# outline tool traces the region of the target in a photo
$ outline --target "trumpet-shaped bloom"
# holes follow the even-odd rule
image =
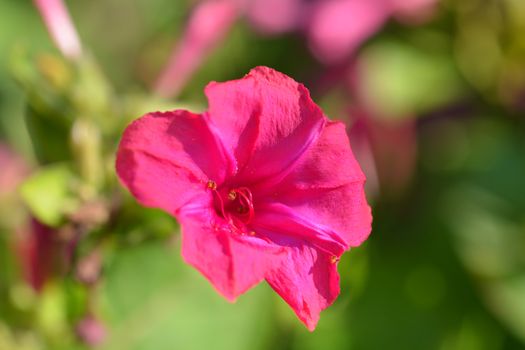
[[[205,89],[210,108],[201,115],[182,110],[150,113],[133,122],[125,131],[118,150],[116,168],[121,181],[143,205],[163,209],[177,218],[182,225],[182,254],[185,261],[197,268],[225,298],[231,301],[264,279],[293,309],[311,331],[315,328],[320,312],[334,301],[339,293],[338,261],[343,252],[362,243],[370,233],[371,215],[363,189],[365,178],[353,155],[342,123],[329,121],[310,97],[305,87],[282,74],[266,67],[257,67],[242,79],[220,83],[212,82]]]

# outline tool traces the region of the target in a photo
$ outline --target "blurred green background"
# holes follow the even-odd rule
[[[84,48],[82,59],[68,60],[55,48],[33,2],[26,0],[1,0],[0,13],[0,350],[21,349],[251,349],[405,349],[480,350],[525,349],[525,0],[444,0],[432,5],[431,10],[406,16],[390,15],[354,49],[336,62],[325,62],[312,47],[310,26],[303,25],[270,33],[255,25],[249,15],[239,14],[221,38],[201,53],[202,60],[176,97],[154,93],[151,88],[168,60],[171,50],[183,38],[197,1],[169,0],[118,0],[66,1]],[[183,108],[201,111],[207,107],[202,88],[210,81],[240,78],[256,65],[268,65],[303,82],[330,118],[346,121],[355,153],[368,177],[367,192],[374,214],[373,232],[366,244],[345,254],[340,262],[341,294],[335,303],[322,313],[317,329],[310,334],[283,301],[264,283],[243,295],[235,305],[225,302],[199,273],[183,263],[179,253],[179,231],[175,220],[159,211],[141,208],[118,184],[113,169],[115,147],[125,125],[147,111]],[[349,24],[366,20],[365,14],[349,15]]]

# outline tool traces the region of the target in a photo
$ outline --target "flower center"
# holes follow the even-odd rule
[[[214,207],[218,215],[225,219],[234,223],[238,221],[247,224],[251,222],[254,216],[254,212],[253,197],[251,191],[246,187],[239,187],[218,189],[214,181],[209,181],[207,187],[213,191],[214,201]]]

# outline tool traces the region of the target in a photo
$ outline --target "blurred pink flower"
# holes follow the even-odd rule
[[[90,346],[97,346],[102,344],[106,338],[107,334],[106,329],[103,324],[92,315],[88,315],[77,324],[76,328],[76,332],[79,338],[86,344]]]
[[[221,83],[211,82],[205,91],[209,101],[209,110],[200,115],[181,110],[151,113],[133,122],[125,131],[117,155],[116,168],[121,181],[143,205],[160,208],[175,216],[182,225],[182,254],[185,260],[203,273],[223,296],[231,301],[263,279],[288,303],[311,331],[315,328],[321,311],[331,304],[339,293],[338,259],[350,246],[358,246],[368,237],[371,227],[371,214],[363,189],[365,178],[351,151],[343,123],[329,121],[311,99],[305,87],[286,76],[269,68],[259,66],[242,79]]]
[[[373,152],[371,142],[365,121],[354,110],[351,114],[352,123],[348,130],[349,139],[356,158],[360,165],[367,179],[366,186],[366,192],[370,198],[375,199],[379,194],[380,190],[380,186],[377,171],[376,161]]]
[[[22,158],[14,152],[6,145],[0,143],[0,200],[6,197],[8,197],[16,193],[18,185],[22,182],[29,172],[29,168]]]
[[[82,49],[78,35],[65,5],[62,0],[33,0],[35,5],[39,11],[51,37],[62,54],[69,59],[78,59],[82,54]]]
[[[223,38],[236,18],[237,12],[237,8],[231,0],[210,0],[198,4],[191,16],[189,22],[181,39],[175,47],[167,65],[160,75],[154,89],[160,96],[167,97],[177,95],[197,68],[201,65],[203,61]]]
[[[317,2],[308,25],[307,31],[310,47],[313,53],[321,62],[328,63],[337,63],[347,58],[367,39],[380,29],[390,14],[390,7],[386,4],[384,0],[327,0]]]
[[[406,118],[402,120],[382,120],[377,117],[373,117],[362,110],[353,110],[351,113],[353,124],[349,132],[355,154],[368,178],[369,194],[374,196],[380,193],[389,196],[398,196],[404,192],[412,180],[416,166],[417,154],[418,147],[417,142],[416,124],[414,118]]]
[[[261,32],[269,35],[278,34],[290,31],[295,30],[301,26],[307,12],[307,8],[304,0],[241,0],[241,7],[246,16],[253,26],[257,28]]]
[[[353,102],[348,112],[350,125],[349,134],[356,157],[362,166],[367,178],[367,193],[374,197],[379,195],[396,197],[402,195],[411,183],[416,167],[418,148],[416,124],[416,115],[382,115],[379,111],[371,112],[372,106],[367,103],[363,90],[363,76],[360,67],[361,57],[357,57],[355,64],[347,66],[346,78],[347,78],[345,86]]]
[[[57,248],[55,237],[56,231],[50,227],[43,224],[36,219],[32,218],[27,229],[22,230],[18,232],[18,240],[16,248],[17,255],[21,265],[25,279],[33,288],[37,292],[41,291],[44,286],[46,281],[52,276],[53,272],[54,258]]]
[[[437,0],[204,0],[199,3],[193,12],[183,36],[174,49],[166,67],[161,73],[154,89],[163,97],[176,96],[184,86],[189,78],[224,37],[239,15],[245,15],[254,27],[265,35],[275,35],[293,31],[301,31],[306,33],[309,45],[314,55],[324,64],[338,64],[351,56],[358,47],[381,28],[391,15],[413,22],[422,17],[427,18]]]
[[[406,118],[403,120],[368,120],[368,130],[373,152],[375,156],[377,167],[379,180],[383,186],[383,193],[387,195],[396,196],[404,193],[413,178],[416,167],[417,153],[418,147],[417,142],[416,123],[414,118]]]
[[[46,281],[52,273],[52,258],[54,249],[53,238],[54,230],[33,218],[23,227],[15,230],[16,234],[16,239],[13,243],[13,247],[22,271],[23,277],[28,284],[36,291],[40,291]],[[0,201],[8,200],[17,195],[18,191],[18,187],[30,173],[29,167],[22,157],[14,152],[6,145],[0,143]],[[10,202],[8,205],[11,209],[8,214],[10,215],[17,209],[11,207],[14,205]]]
[[[352,55],[358,47],[374,34],[381,29],[387,20],[393,16],[405,22],[422,22],[428,19],[432,14],[437,0],[316,0],[310,11],[310,17],[307,21],[306,30],[308,34],[308,38],[311,49],[314,54],[321,62],[329,64],[338,63]]]

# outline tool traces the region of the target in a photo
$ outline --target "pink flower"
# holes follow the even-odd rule
[[[315,56],[322,62],[327,63],[338,63],[344,61],[350,55],[357,50],[360,45],[379,30],[387,20],[390,14],[390,6],[381,0],[328,0],[326,1],[318,1],[312,15],[308,28],[308,35],[310,47]]]
[[[434,11],[437,0],[317,0],[311,10],[311,16],[307,23],[308,38],[310,47],[314,55],[322,62],[327,64],[340,63],[350,56],[367,40],[380,30],[391,17],[395,17],[404,22],[413,23],[421,23],[429,19]]]
[[[178,95],[188,80],[223,39],[238,17],[245,16],[255,29],[265,35],[277,35],[288,32],[300,32],[304,33],[311,51],[318,60],[327,65],[335,65],[343,63],[351,57],[360,46],[383,27],[390,17],[395,17],[405,22],[417,24],[428,19],[434,12],[436,0],[202,0],[196,6],[189,19],[187,27],[156,82],[155,91],[164,97],[174,97]]]
[[[390,120],[375,116],[363,109],[358,108],[351,111],[354,121],[350,131],[351,145],[368,179],[368,195],[377,196],[380,191],[383,196],[395,197],[403,194],[409,186],[414,176],[418,149],[417,144],[416,124],[414,118],[406,118],[399,120]]]
[[[303,24],[308,7],[304,0],[243,0],[237,1],[248,19],[253,26],[261,32],[270,35],[279,34],[297,29]]]
[[[350,247],[360,245],[370,234],[371,214],[363,189],[365,178],[351,151],[344,124],[328,120],[310,97],[305,87],[286,76],[269,68],[259,66],[242,79],[221,83],[211,82],[205,90],[209,103],[209,110],[200,115],[182,110],[147,114],[130,125],[125,131],[118,150],[116,165],[118,175],[123,183],[143,205],[162,209],[175,216],[182,225],[182,254],[185,260],[205,275],[220,293],[231,301],[264,279],[293,309],[311,331],[315,328],[320,312],[331,304],[339,293],[338,258]]]
[[[36,292],[41,292],[45,284],[54,274],[54,258],[58,250],[57,242],[54,238],[56,237],[56,231],[40,222],[32,217],[27,229],[18,231],[19,239],[16,243],[15,250],[22,268],[25,280],[31,285]]]
[[[64,55],[70,59],[78,59],[82,54],[82,49],[78,35],[69,15],[66,7],[62,0],[33,0],[35,5],[39,11],[48,30],[55,44]]]
[[[95,347],[103,344],[107,336],[107,331],[103,324],[96,318],[92,315],[86,315],[76,326],[76,332],[78,337],[86,344]]]
[[[184,86],[187,81],[226,34],[228,30],[233,23],[237,16],[237,9],[234,3],[230,0],[212,0],[198,4],[192,14],[181,40],[177,43],[169,60],[169,63],[161,73],[155,87],[155,91],[161,96],[166,97],[177,95]]]
[[[29,173],[29,167],[21,156],[17,154],[9,147],[5,143],[0,143],[0,169],[3,169],[0,173],[0,202],[16,194],[19,185]]]

